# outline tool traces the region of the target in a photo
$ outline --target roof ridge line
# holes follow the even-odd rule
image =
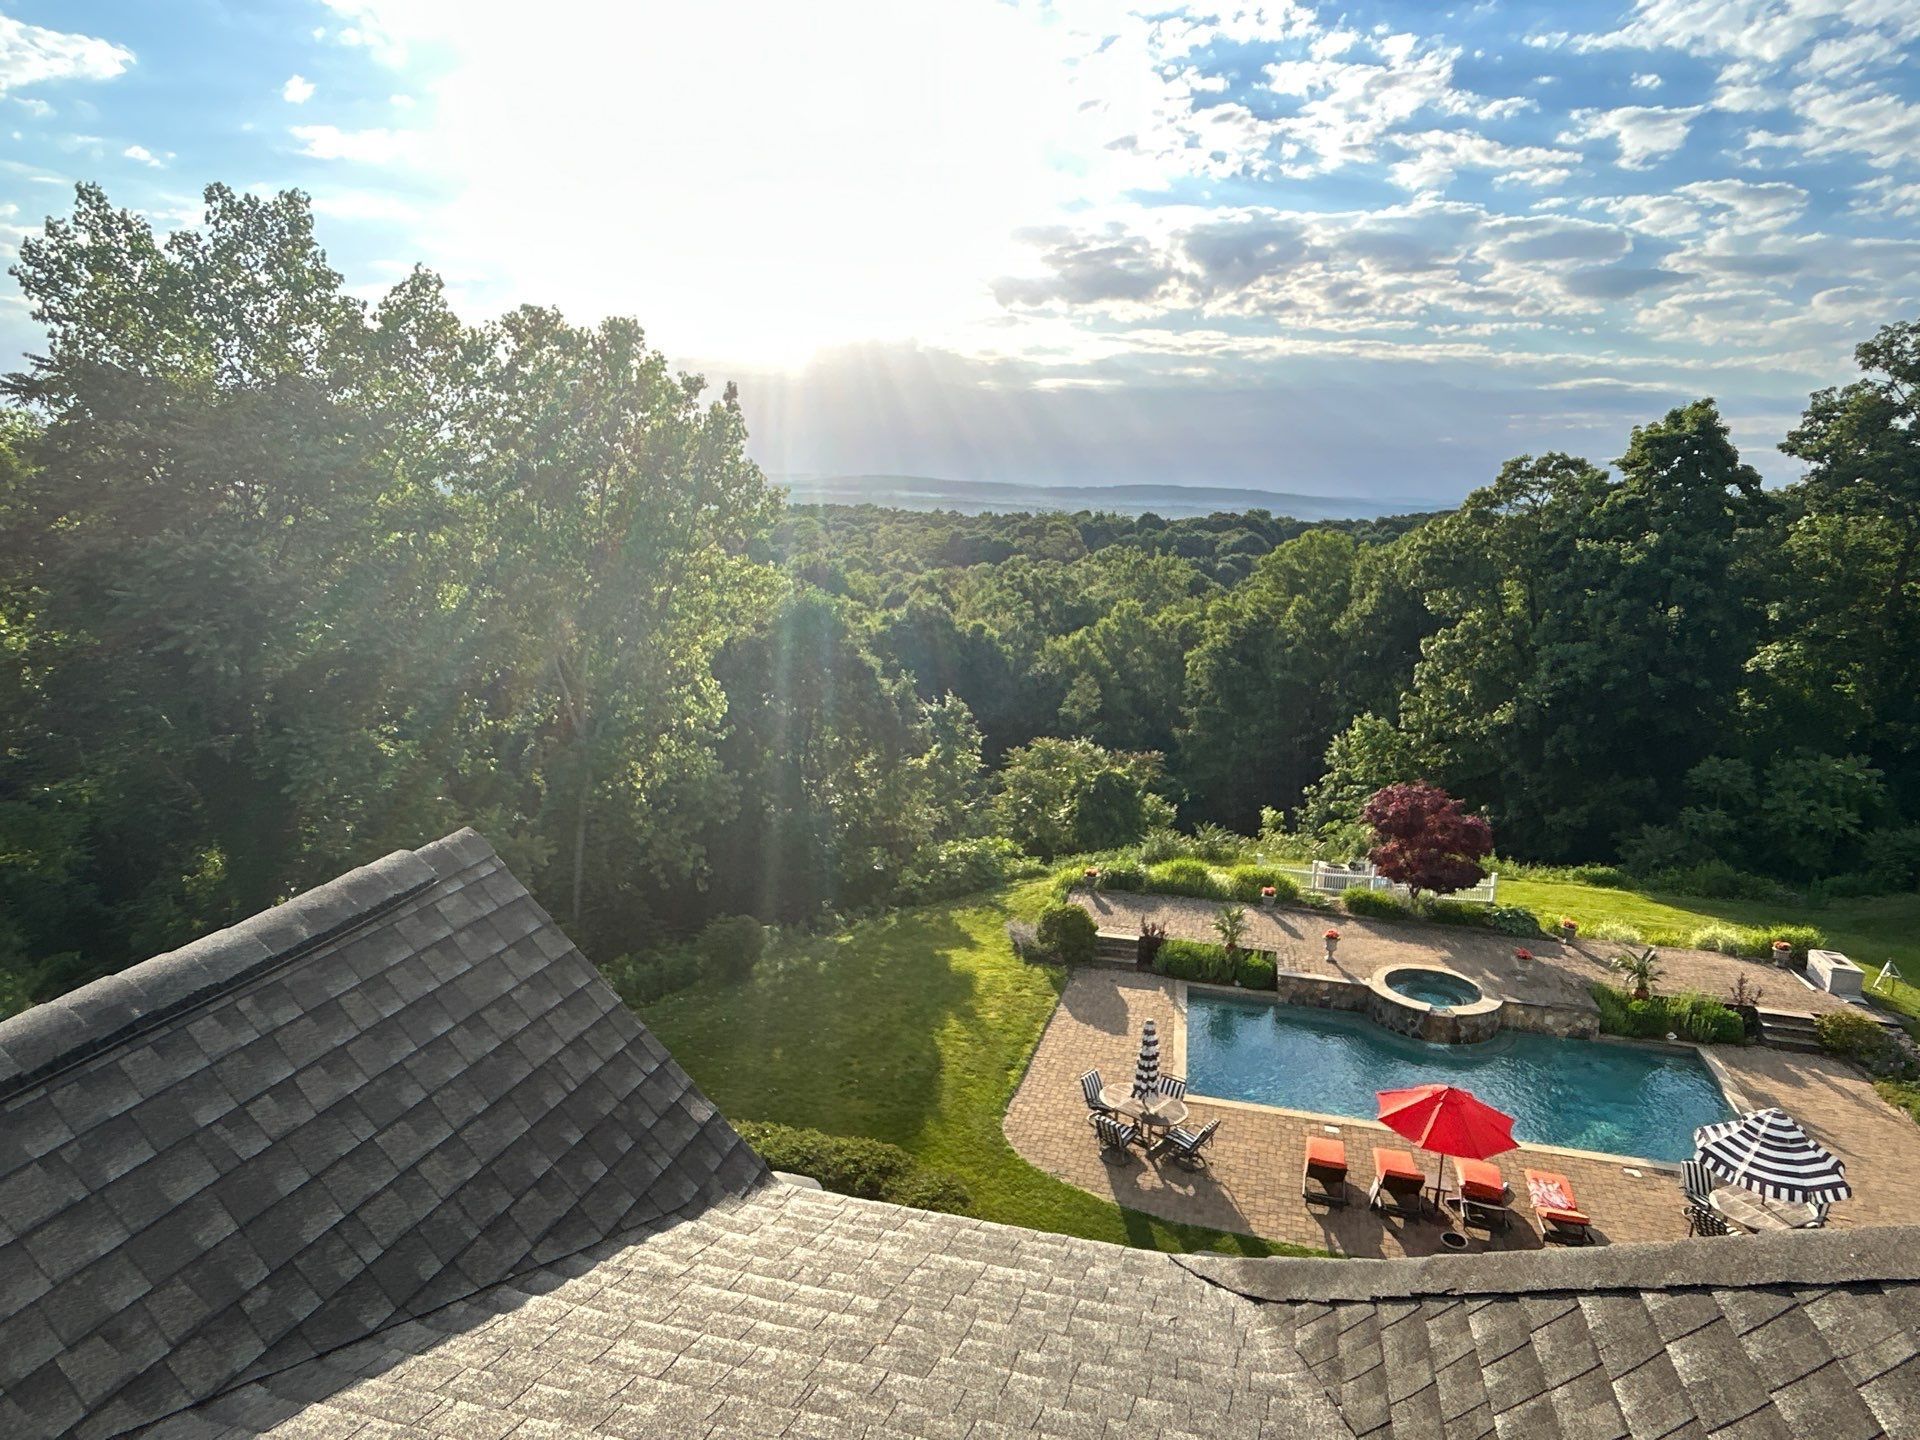
[[[1560,1250],[1510,1251],[1467,1256],[1437,1255],[1411,1259],[1244,1258],[1213,1255],[1173,1255],[1181,1267],[1252,1300],[1267,1302],[1346,1302],[1420,1298],[1584,1292],[1759,1288],[1786,1285],[1841,1285],[1920,1280],[1920,1226],[1803,1230],[1747,1236],[1735,1241],[1691,1239]]]
[[[252,981],[298,962],[311,952],[387,914],[432,885],[493,853],[486,841],[468,828],[416,850],[398,850],[263,912],[0,1021],[0,1104],[79,1066],[122,1047],[159,1026],[210,1003]]]

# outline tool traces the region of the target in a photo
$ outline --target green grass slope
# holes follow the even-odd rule
[[[1011,914],[1033,910],[1044,887],[1030,884],[1020,890],[900,911],[831,936],[806,940],[771,951],[751,980],[737,987],[682,992],[644,1009],[645,1021],[722,1110],[735,1119],[773,1120],[839,1134],[869,1136],[900,1145],[925,1163],[959,1174],[972,1192],[975,1213],[988,1220],[1163,1250],[1219,1249],[1247,1255],[1309,1253],[1247,1237],[1165,1222],[1096,1198],[1033,1167],[1014,1152],[1001,1131],[1001,1118],[1055,1005],[1065,978],[1060,970],[1024,964],[1013,954],[1002,929]]]
[[[1904,894],[1836,902],[1818,909],[1802,909],[1759,902],[1657,894],[1556,881],[1501,878],[1498,889],[1500,902],[1529,909],[1550,929],[1564,915],[1573,917],[1585,928],[1608,922],[1633,926],[1652,945],[1687,945],[1695,931],[1716,922],[1754,928],[1779,923],[1812,925],[1825,933],[1827,945],[1875,972],[1890,958],[1903,979],[1895,983],[1893,996],[1875,996],[1908,1015],[1920,1016],[1920,895]]]

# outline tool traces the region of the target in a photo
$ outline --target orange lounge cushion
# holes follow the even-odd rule
[[[1306,1163],[1309,1168],[1317,1170],[1345,1172],[1347,1168],[1346,1150],[1343,1141],[1325,1137],[1311,1137],[1306,1140]]]
[[[1376,1173],[1384,1180],[1404,1180],[1424,1184],[1426,1177],[1411,1155],[1403,1150],[1375,1147],[1373,1151],[1373,1160]]]
[[[1505,1181],[1497,1167],[1486,1162],[1469,1159],[1457,1159],[1455,1163],[1463,1194],[1469,1199],[1498,1204],[1504,1201],[1507,1189]]]
[[[1578,1225],[1590,1224],[1590,1218],[1576,1208],[1572,1187],[1566,1177],[1555,1172],[1527,1170],[1525,1174],[1529,1190],[1529,1197],[1537,1213],[1543,1217]]]

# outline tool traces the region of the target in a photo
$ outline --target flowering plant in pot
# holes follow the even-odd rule
[[[1514,959],[1522,961],[1530,961],[1534,958],[1530,950],[1523,947],[1516,947],[1513,952]]]
[[[1559,922],[1559,927],[1563,941],[1571,944],[1575,938],[1578,928],[1577,923],[1572,917],[1562,916]]]
[[[1277,893],[1276,887],[1272,885],[1261,886],[1260,895],[1263,905],[1271,907],[1276,903]]]
[[[1791,959],[1792,948],[1790,943],[1785,940],[1777,940],[1772,943],[1771,950],[1774,963],[1779,966],[1784,967],[1788,965]]]
[[[1083,872],[1083,878],[1087,888],[1091,892],[1097,889],[1100,876],[1100,869],[1096,866],[1087,866]]]
[[[1324,935],[1326,957],[1330,960],[1334,957],[1340,938],[1340,932],[1336,929],[1329,928]]]

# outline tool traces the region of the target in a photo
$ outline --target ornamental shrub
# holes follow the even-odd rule
[[[956,1175],[923,1166],[902,1148],[867,1137],[848,1137],[774,1123],[749,1121],[736,1124],[737,1131],[772,1169],[808,1176],[835,1193],[963,1215],[971,1209],[970,1193]]]
[[[1531,911],[1519,906],[1494,906],[1487,913],[1487,924],[1493,929],[1507,935],[1524,938],[1540,936],[1543,932],[1537,918]]]
[[[1252,865],[1241,865],[1230,869],[1227,878],[1233,899],[1248,903],[1262,902],[1262,887],[1270,886],[1274,887],[1276,903],[1288,903],[1297,900],[1300,892],[1298,883],[1275,867]]]
[[[1262,952],[1241,952],[1235,982],[1248,990],[1274,991],[1277,983],[1277,965],[1272,957]]]
[[[753,916],[720,916],[708,922],[694,942],[693,948],[703,975],[721,984],[734,984],[747,979],[765,952],[767,940],[765,928]]]
[[[1436,900],[1426,907],[1425,916],[1436,923],[1471,928],[1489,928],[1491,924],[1490,908],[1456,901]]]
[[[1717,923],[1696,930],[1691,939],[1692,948],[1713,951],[1729,955],[1750,955],[1755,953],[1755,938],[1753,933],[1737,926]]]
[[[1169,827],[1158,827],[1148,831],[1137,847],[1136,853],[1140,864],[1152,866],[1171,860],[1196,857],[1190,840]]]
[[[1822,1047],[1831,1054],[1863,1063],[1885,1044],[1883,1028],[1867,1014],[1854,1010],[1823,1012],[1815,1018],[1815,1030]]]
[[[1626,991],[1598,983],[1591,989],[1599,1009],[1600,1027],[1603,1033],[1646,1039],[1663,1039],[1670,1033],[1697,1044],[1740,1044],[1745,1038],[1745,1024],[1736,1012],[1713,998],[1693,992],[1634,1001]]]
[[[1640,931],[1632,926],[1615,922],[1601,922],[1587,928],[1584,933],[1589,941],[1621,943],[1638,946],[1646,943]]]
[[[1043,911],[1036,926],[1036,937],[1041,949],[1066,964],[1089,964],[1094,957],[1097,928],[1091,914],[1076,904],[1055,904]]]
[[[1777,924],[1760,927],[1750,933],[1754,936],[1756,948],[1752,953],[1761,956],[1770,955],[1773,942],[1785,940],[1796,958],[1804,959],[1808,950],[1823,948],[1826,942],[1823,932],[1814,927],[1802,925]]]
[[[1155,967],[1159,973],[1175,978],[1208,983],[1235,984],[1235,966],[1224,947],[1192,940],[1169,938],[1160,946],[1154,958]]]
[[[1152,865],[1149,869],[1147,888],[1154,892],[1217,900],[1231,899],[1229,887],[1205,862],[1195,859],[1176,859]]]
[[[1411,917],[1412,911],[1407,903],[1388,892],[1371,890],[1357,887],[1342,892],[1341,901],[1348,913],[1359,916],[1393,920],[1403,920]]]
[[[1146,868],[1138,863],[1123,861],[1102,867],[1099,885],[1100,889],[1129,892],[1137,892],[1146,889],[1148,875]]]

